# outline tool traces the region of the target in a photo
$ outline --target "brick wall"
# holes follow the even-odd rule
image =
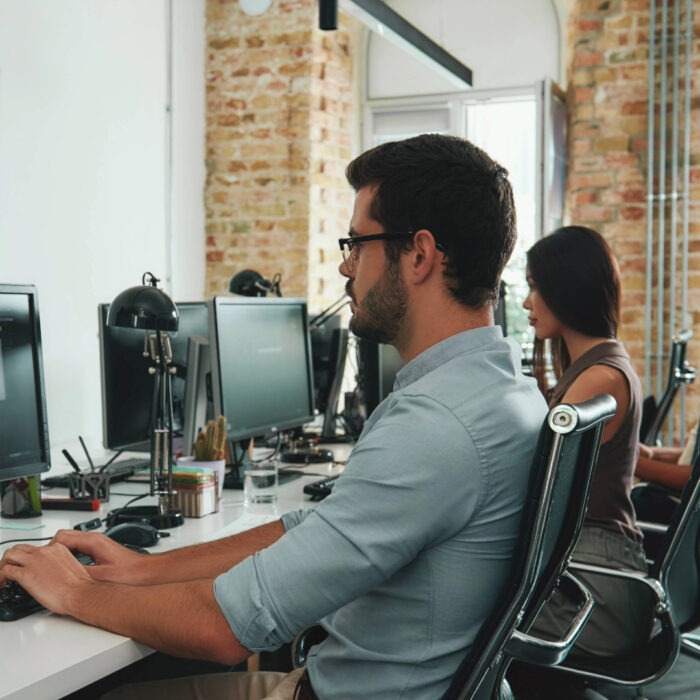
[[[335,240],[346,231],[352,205],[352,194],[344,178],[343,167],[352,158],[355,126],[353,42],[359,42],[360,30],[354,22],[342,15],[338,32],[318,31],[317,4],[314,0],[276,0],[265,14],[251,18],[240,11],[237,0],[209,0],[207,4],[207,131],[206,138],[207,180],[205,190],[206,222],[206,295],[226,293],[231,275],[249,267],[268,277],[281,272],[283,295],[308,297],[311,309],[319,309],[336,299],[343,289],[336,269],[341,257]]]
[[[648,162],[647,154],[650,0],[577,0],[571,4],[568,32],[568,89],[570,162],[566,209],[568,221],[595,227],[609,240],[620,262],[623,282],[623,312],[620,336],[627,347],[641,378],[645,374]],[[689,305],[695,337],[689,346],[689,360],[700,368],[700,269],[700,230],[697,203],[700,178],[700,134],[695,127],[691,144],[691,200]],[[688,394],[687,421],[695,421],[700,409],[698,386],[693,386]],[[668,290],[669,270],[669,249],[667,244],[664,295],[666,309],[674,302],[678,309],[680,293],[671,301]],[[700,56],[695,25],[692,61],[696,75]],[[666,240],[670,239],[671,203],[665,208]],[[692,121],[696,126],[700,117],[700,102],[693,100]],[[654,264],[652,309],[658,293],[655,258]],[[658,128],[660,114],[658,104],[660,73],[657,69],[656,82],[657,107],[656,122]],[[670,193],[671,173],[669,149],[666,189]],[[659,10],[656,29],[657,48],[660,42],[661,18]],[[696,22],[700,19],[700,0],[693,0]],[[654,381],[645,391],[657,392]],[[684,323],[677,313],[677,329]],[[658,213],[654,218],[654,231],[658,225]],[[670,104],[666,110],[670,125]],[[651,348],[656,349],[655,334]],[[676,275],[679,289],[681,275]]]

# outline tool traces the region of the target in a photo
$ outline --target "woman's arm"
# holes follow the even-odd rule
[[[656,483],[679,491],[683,489],[691,474],[692,468],[688,465],[684,465],[674,464],[649,458],[640,453],[636,466],[635,475],[642,480]]]
[[[654,460],[658,462],[662,462],[676,464],[680,464],[679,460],[683,450],[679,447],[652,447],[644,444],[640,444],[640,456],[650,460]]]
[[[605,365],[593,365],[579,375],[565,394],[563,398],[564,402],[578,403],[592,398],[600,394],[611,394],[617,403],[617,410],[612,419],[607,423],[603,433],[602,442],[606,443],[614,436],[622,424],[629,409],[630,397],[628,384],[623,374],[616,369]]]

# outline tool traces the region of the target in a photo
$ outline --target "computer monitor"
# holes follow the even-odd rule
[[[37,289],[32,285],[0,285],[0,481],[37,474],[50,470],[49,436],[45,394],[40,323]]]
[[[494,323],[502,328],[503,335],[507,337],[506,297],[508,292],[506,283],[502,279],[501,281],[499,287],[498,301],[494,309]]]
[[[315,392],[315,406],[317,411],[323,414],[321,437],[328,440],[336,437],[336,423],[338,403],[342,384],[347,354],[348,338],[348,329],[341,327],[342,320],[338,315],[328,319],[321,324],[310,327],[310,333],[313,371]]]
[[[399,354],[393,346],[363,339],[359,339],[357,344],[358,352],[358,378],[367,418],[378,405],[392,392],[396,374],[404,364]]]
[[[214,414],[226,416],[232,463],[238,465],[246,459],[245,440],[255,437],[299,427],[314,419],[314,388],[306,303],[304,299],[268,297],[215,297],[209,301],[211,381]]]
[[[206,425],[207,421],[213,418],[213,410],[211,394],[211,378],[209,345],[208,340],[201,336],[192,336],[188,338],[187,359],[187,368],[183,406],[182,450],[185,455],[193,455],[193,448],[198,431]]]
[[[109,304],[100,304],[98,308],[102,389],[103,429],[103,443],[106,449],[117,450],[150,451],[150,433],[153,411],[153,393],[154,377],[148,372],[151,362],[143,353],[145,336],[145,331],[106,326]],[[173,428],[176,438],[184,427],[184,402],[187,372],[188,340],[192,335],[208,339],[208,315],[206,301],[176,303],[179,314],[179,327],[177,332],[170,333],[173,362],[176,372],[172,378]]]

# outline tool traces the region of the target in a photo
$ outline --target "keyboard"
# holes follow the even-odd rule
[[[43,609],[43,607],[24,590],[17,582],[10,581],[2,588],[0,588],[0,621],[12,621],[17,620]]]
[[[121,481],[131,477],[135,472],[150,468],[150,458],[137,457],[116,461],[110,464],[105,468],[104,473],[108,474],[110,478],[110,483]],[[71,473],[63,474],[42,478],[41,483],[43,487],[65,488],[69,488],[69,481]]]
[[[30,594],[25,591],[20,584],[14,581],[8,581],[0,590],[0,621],[15,621],[44,609],[42,605],[35,600]],[[84,565],[88,565],[92,563],[92,559],[87,555],[83,554],[76,554],[76,558]]]
[[[321,500],[331,494],[331,492],[335,483],[339,477],[335,476],[322,479],[311,483],[304,486],[303,491],[306,494],[311,496],[313,500]]]

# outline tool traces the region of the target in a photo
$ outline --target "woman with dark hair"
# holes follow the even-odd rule
[[[530,291],[524,303],[536,335],[533,365],[536,378],[550,405],[562,402],[580,402],[602,393],[612,394],[617,403],[617,411],[605,428],[584,527],[574,553],[574,560],[611,567],[647,571],[641,533],[637,527],[630,492],[639,448],[638,439],[642,399],[641,385],[623,345],[616,339],[621,295],[618,265],[610,248],[600,234],[586,227],[571,226],[561,228],[536,243],[527,253],[527,280]],[[577,652],[608,656],[630,650],[650,634],[651,602],[645,587],[618,578],[577,574],[593,593],[596,603],[593,614],[577,643]],[[566,629],[575,609],[556,593],[537,619],[534,630],[560,633]],[[545,340],[551,344],[551,370],[546,367]]]

